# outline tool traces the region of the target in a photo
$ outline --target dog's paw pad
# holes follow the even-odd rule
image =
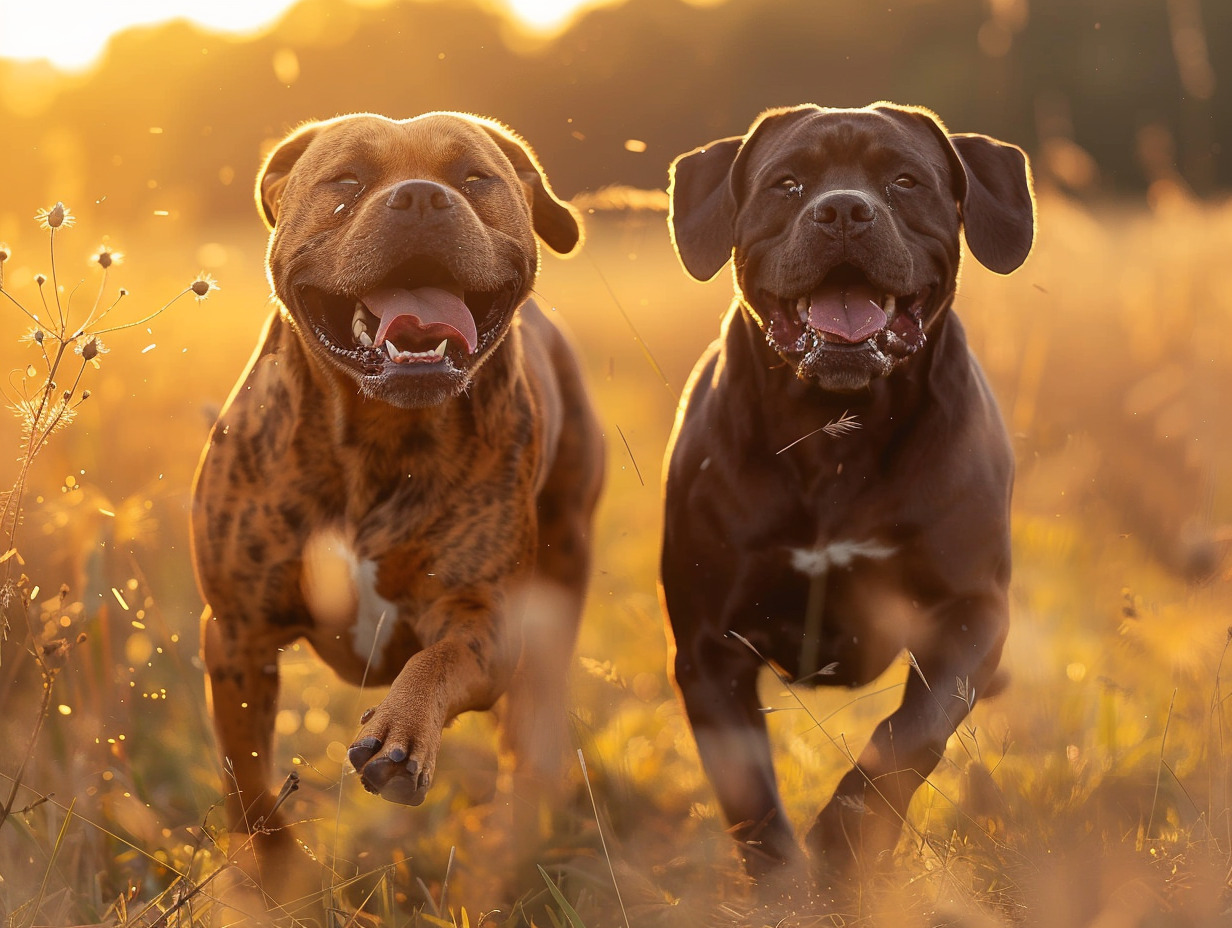
[[[427,770],[421,770],[415,760],[407,760],[407,753],[400,748],[392,748],[388,755],[371,760],[363,769],[362,778],[365,788],[372,792],[379,793],[383,799],[400,804],[415,805],[422,803],[430,778]]]

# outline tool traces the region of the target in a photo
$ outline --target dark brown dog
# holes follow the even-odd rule
[[[259,347],[214,428],[197,476],[193,515],[194,555],[204,599],[204,647],[218,741],[237,788],[227,803],[232,826],[250,830],[271,811],[272,739],[281,649],[301,638],[350,683],[391,687],[381,703],[365,713],[349,755],[366,788],[395,803],[418,804],[431,783],[443,726],[464,710],[487,708],[508,692],[505,736],[523,766],[549,777],[563,758],[563,686],[588,576],[591,519],[602,478],[602,438],[570,346],[528,297],[538,269],[537,233],[555,252],[568,253],[580,242],[577,217],[552,192],[528,146],[495,122],[458,114],[434,113],[401,122],[364,114],[308,125],[288,137],[268,158],[258,180],[258,204],[272,231],[267,263],[278,304]],[[265,823],[265,847],[289,843],[277,816]]]
[[[807,836],[819,876],[849,869],[895,844],[912,794],[938,763],[950,735],[976,698],[989,693],[1006,633],[1012,453],[993,398],[951,309],[958,269],[960,224],[974,258],[1004,274],[1023,263],[1033,241],[1034,213],[1027,163],[1021,150],[980,135],[949,135],[926,110],[879,104],[859,111],[802,107],[767,111],[742,138],[723,139],[679,157],[672,166],[670,225],[679,257],[691,276],[708,280],[734,255],[737,294],[722,331],[692,373],[668,455],[662,589],[675,639],[674,670],[704,765],[751,873],[764,874],[799,854],[779,797],[756,681],[765,660],[801,683],[854,686],[868,683],[906,650],[914,662],[899,709],[881,723]],[[836,437],[824,428],[847,417],[858,430]]]

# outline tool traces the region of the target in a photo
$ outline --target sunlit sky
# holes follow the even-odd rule
[[[127,27],[185,17],[205,27],[221,31],[242,33],[259,30],[273,23],[295,0],[113,0],[0,0],[0,57],[23,60],[46,59],[63,69],[78,69],[89,65],[102,51],[109,36]],[[578,9],[609,4],[616,0],[494,0],[511,11],[530,28],[549,30],[563,25]],[[358,5],[381,5],[380,0],[358,0]]]

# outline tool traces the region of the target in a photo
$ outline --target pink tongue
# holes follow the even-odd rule
[[[822,287],[811,294],[808,320],[810,325],[822,332],[850,343],[861,342],[885,327],[889,319],[878,303],[880,295],[870,284],[845,282]]]
[[[385,287],[363,294],[362,301],[370,311],[380,319],[374,342],[378,346],[384,341],[391,327],[400,320],[404,320],[398,329],[410,328],[413,334],[455,339],[464,342],[469,353],[474,353],[477,341],[477,331],[475,321],[462,299],[450,292],[436,287],[421,287],[413,290]]]

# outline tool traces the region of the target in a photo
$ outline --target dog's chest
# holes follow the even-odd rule
[[[328,528],[315,531],[307,539],[303,547],[301,585],[314,627],[314,638],[322,642],[335,642],[358,659],[380,666],[398,619],[398,606],[379,592],[377,586],[380,564],[377,558],[361,556],[352,538],[340,528]]]
[[[861,560],[880,561],[893,557],[897,551],[896,547],[873,538],[855,539],[845,538],[816,544],[809,547],[787,547],[788,560],[793,570],[807,577],[824,577],[833,569],[847,570]]]

